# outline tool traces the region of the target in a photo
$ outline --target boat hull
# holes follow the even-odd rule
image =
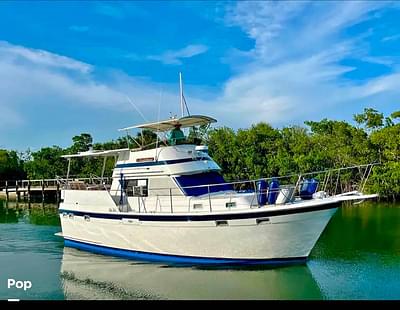
[[[321,234],[338,207],[340,203],[334,202],[322,206],[296,210],[288,208],[288,212],[257,212],[226,215],[218,215],[192,218],[178,215],[164,216],[151,215],[141,216],[121,216],[69,211],[60,209],[60,217],[66,246],[103,254],[118,256],[139,260],[167,262],[179,264],[234,265],[280,265],[304,263]]]

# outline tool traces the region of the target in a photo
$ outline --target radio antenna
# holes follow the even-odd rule
[[[183,92],[182,78],[182,74],[180,71],[179,73],[180,89],[180,100],[181,112],[181,116],[184,117],[184,109]]]
[[[126,98],[127,98],[129,102],[139,114],[143,119],[144,121],[148,122],[148,121],[141,111],[139,109],[127,95]]]
[[[187,105],[186,100],[183,93],[183,89],[182,74],[183,73],[179,72],[180,88],[180,99],[181,113],[183,118],[185,113],[185,107],[187,113],[189,117],[190,115],[190,113]]]

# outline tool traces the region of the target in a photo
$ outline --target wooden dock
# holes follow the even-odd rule
[[[59,179],[44,179],[40,180],[23,180],[3,181],[0,185],[0,192],[8,201],[12,195],[16,197],[14,198],[18,201],[22,199],[26,199],[30,201],[32,197],[41,197],[44,201],[45,196],[50,194],[55,197],[58,203],[60,196],[60,184]]]

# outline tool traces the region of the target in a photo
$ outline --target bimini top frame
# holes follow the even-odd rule
[[[179,118],[173,118],[157,122],[137,125],[119,129],[119,131],[123,131],[136,128],[152,130],[152,131],[163,132],[171,130],[176,126],[174,125],[180,124],[182,128],[205,125],[217,122],[217,120],[211,117],[200,115],[190,115],[192,116],[187,116]]]
[[[99,179],[103,180],[104,178],[104,174],[106,165],[106,161],[108,157],[114,157],[118,156],[121,152],[128,151],[129,151],[129,148],[124,149],[108,150],[103,151],[101,150],[90,150],[85,152],[81,152],[77,154],[65,155],[60,156],[68,160],[68,164],[66,180],[66,185],[68,185],[70,174],[71,162],[72,158],[83,158],[87,157],[96,158],[103,158],[103,164],[100,178]]]
[[[127,151],[130,149],[128,148],[124,148],[126,149],[106,150],[91,150],[84,152],[79,152],[78,154],[64,155],[60,156],[63,158],[67,158],[68,159],[73,158],[92,157],[110,157],[117,156],[122,152]]]

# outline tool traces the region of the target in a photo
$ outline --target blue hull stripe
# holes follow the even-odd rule
[[[276,258],[277,259],[242,259],[222,258],[204,257],[182,256],[152,253],[146,252],[127,250],[97,245],[66,239],[65,240],[65,246],[71,247],[95,253],[108,255],[127,258],[137,260],[157,262],[162,262],[178,264],[205,265],[281,265],[300,264],[306,262],[307,257]]]
[[[72,214],[76,216],[83,216],[87,215],[93,218],[111,219],[115,220],[130,219],[137,219],[141,221],[167,221],[171,222],[188,221],[203,221],[224,220],[247,219],[253,218],[278,216],[285,215],[303,213],[324,210],[335,208],[339,207],[341,203],[335,202],[335,203],[299,208],[293,207],[293,209],[261,211],[254,213],[234,213],[198,215],[179,215],[173,214],[169,215],[143,214],[121,214],[116,212],[114,213],[100,213],[86,212],[71,210],[59,209],[59,213],[65,213]]]
[[[139,167],[155,166],[160,165],[164,165],[182,163],[196,161],[197,161],[197,159],[187,158],[183,159],[171,160],[159,161],[155,161],[143,162],[133,163],[119,164],[114,167],[118,168],[122,168]]]

